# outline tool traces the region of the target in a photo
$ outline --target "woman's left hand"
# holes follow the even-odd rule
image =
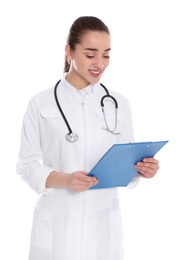
[[[138,171],[139,175],[147,178],[151,178],[154,177],[157,172],[159,168],[159,164],[158,160],[157,160],[154,158],[144,158],[142,162],[138,162],[135,166],[136,170]]]

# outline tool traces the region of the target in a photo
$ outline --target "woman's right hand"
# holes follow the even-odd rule
[[[70,174],[67,174],[67,184],[68,188],[75,192],[79,192],[84,191],[88,189],[92,186],[97,184],[98,182],[98,181],[95,177],[89,176],[86,175],[89,173],[82,171],[77,171]]]

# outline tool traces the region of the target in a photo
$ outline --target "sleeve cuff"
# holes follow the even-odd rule
[[[46,188],[46,181],[48,177],[51,172],[55,171],[55,169],[45,166],[42,166],[43,170],[43,173],[40,175],[42,175],[39,180],[38,183],[38,184],[35,188],[36,193],[41,194],[41,193],[46,194],[52,193],[51,192],[55,189],[53,188]]]
[[[139,182],[140,178],[139,174],[137,174],[127,186],[127,187],[131,189],[136,187]]]

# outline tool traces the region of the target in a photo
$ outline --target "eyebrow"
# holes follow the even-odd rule
[[[85,48],[85,50],[94,51],[98,51],[98,49],[94,48]],[[104,50],[104,52],[110,51],[111,49],[112,48],[107,48],[109,49]]]

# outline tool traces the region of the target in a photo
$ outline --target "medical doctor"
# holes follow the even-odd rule
[[[34,190],[41,195],[36,204],[33,220],[30,247],[29,260],[123,260],[123,238],[118,193],[118,188],[96,189],[88,189],[99,182],[95,177],[87,176],[88,173],[106,151],[115,143],[133,142],[134,138],[130,106],[127,99],[114,91],[108,91],[100,82],[100,78],[109,64],[111,47],[109,28],[97,17],[83,16],[75,20],[70,29],[65,48],[65,65],[63,77],[52,87],[35,95],[30,101],[23,122],[21,137],[21,144],[17,166],[17,172],[28,184]],[[145,158],[143,162],[139,162],[135,167],[139,173],[128,186],[134,187],[142,176],[149,178],[153,177],[159,168],[158,161],[154,158]]]

